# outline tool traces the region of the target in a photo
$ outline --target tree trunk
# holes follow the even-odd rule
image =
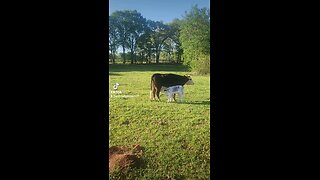
[[[111,53],[112,60],[112,64],[115,64],[115,55],[112,51]]]
[[[131,43],[131,48],[130,46],[131,54],[131,64],[133,64],[134,60],[133,53],[134,55],[134,42],[132,38]]]
[[[112,65],[113,64],[115,64],[115,51],[113,50],[111,50]]]
[[[125,46],[123,44],[123,63],[124,65],[126,61],[125,50]]]
[[[149,49],[149,52],[148,57],[149,55],[148,62],[150,65],[151,61],[151,49]]]
[[[160,52],[156,53],[156,63],[159,64],[160,53],[158,53]]]
[[[135,54],[134,52],[134,61],[136,65],[137,63],[136,52]]]
[[[133,52],[132,49],[130,55],[131,53],[131,64],[133,64]]]
[[[144,63],[145,57],[144,52],[141,52],[141,57],[140,55],[141,59],[141,62]]]
[[[159,60],[160,54],[158,49],[156,49],[156,55],[155,53],[156,57],[156,64],[159,64]]]

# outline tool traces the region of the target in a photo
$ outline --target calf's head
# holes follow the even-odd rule
[[[160,90],[160,92],[166,92],[164,91],[168,88],[163,86],[162,86]]]

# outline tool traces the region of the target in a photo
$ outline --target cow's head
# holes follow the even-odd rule
[[[186,75],[184,76],[188,78],[188,81],[184,84],[189,85],[194,85],[194,83],[191,77],[192,76]]]

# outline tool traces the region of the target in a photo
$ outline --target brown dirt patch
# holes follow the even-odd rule
[[[109,173],[115,172],[113,171],[117,169],[118,169],[122,172],[125,172],[128,168],[129,167],[138,167],[140,162],[139,160],[141,157],[143,152],[143,148],[139,145],[134,145],[133,147],[129,148],[130,147],[118,146],[114,146],[109,148]]]

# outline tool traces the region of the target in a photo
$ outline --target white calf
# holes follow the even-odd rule
[[[178,86],[172,86],[162,90],[167,94],[168,98],[168,102],[171,102],[175,101],[174,96],[173,98],[174,94],[178,94],[179,96],[179,100],[182,101],[183,101],[184,97],[184,87],[180,85],[176,85]]]

